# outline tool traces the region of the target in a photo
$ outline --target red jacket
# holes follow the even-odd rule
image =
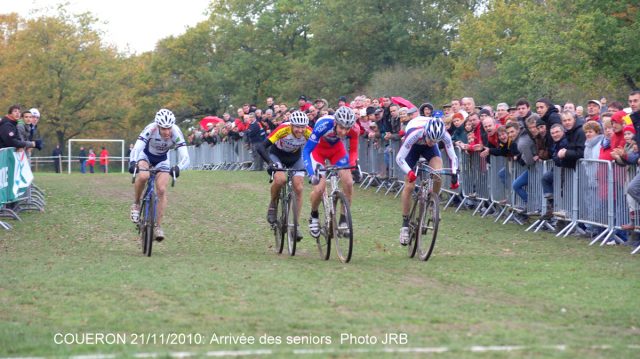
[[[108,161],[109,152],[105,149],[100,152],[100,164],[103,165],[107,165]]]
[[[95,153],[90,153],[88,156],[87,165],[92,166],[94,166],[95,165],[96,157]]]

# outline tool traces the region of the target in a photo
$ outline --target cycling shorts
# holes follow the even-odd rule
[[[142,151],[138,156],[138,162],[143,160],[149,163],[153,167],[159,171],[164,172],[170,172],[170,161],[167,155],[160,156],[156,156],[146,151]]]
[[[438,146],[430,146],[424,145],[414,144],[407,155],[405,159],[408,166],[412,169],[414,169],[420,158],[423,157],[426,161],[430,161],[434,157],[442,157]]]
[[[304,163],[301,156],[299,155],[292,162],[291,158],[286,158],[282,159],[275,154],[270,152],[269,157],[272,162],[277,164],[282,167],[289,169],[293,169],[297,170],[293,176],[300,176],[304,177],[306,173]]]
[[[312,151],[311,156],[311,160],[314,171],[319,164],[321,169],[325,167],[325,161],[329,161],[330,165],[341,167],[345,167],[349,166],[349,156],[345,149],[344,145],[341,143],[328,147],[318,146]],[[320,171],[321,175],[324,171]]]

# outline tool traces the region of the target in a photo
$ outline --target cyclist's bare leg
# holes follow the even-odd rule
[[[159,226],[162,222],[163,215],[166,208],[168,199],[166,194],[167,190],[168,184],[171,178],[170,174],[166,172],[159,172],[156,176],[156,193],[158,197],[157,218],[157,223]]]
[[[322,197],[324,193],[325,189],[326,178],[323,176],[320,180],[319,184],[313,187],[313,189],[311,193],[311,211],[313,212],[318,210],[321,200],[322,202]]]
[[[271,188],[271,202],[273,205],[276,201],[279,195],[281,188],[285,185],[286,181],[286,176],[284,172],[277,172],[275,173],[274,174],[274,179]]]
[[[293,189],[296,195],[297,205],[297,213],[299,219],[300,217],[300,213],[302,206],[302,199],[304,184],[304,176],[294,176],[293,179]]]
[[[136,172],[136,177],[134,187],[134,202],[138,205],[140,204],[142,193],[149,177],[149,172],[147,171]],[[148,161],[140,160],[137,165],[139,170],[142,169],[147,170],[149,167]]]
[[[342,190],[346,197],[348,202],[350,206],[353,192],[353,180],[352,175],[350,170],[340,170],[339,173],[340,178],[342,185]]]
[[[401,196],[402,208],[402,212],[403,216],[408,216],[409,214],[411,202],[411,194],[413,193],[415,186],[415,182],[409,182],[408,176],[405,176],[404,183],[405,185]]]
[[[434,170],[438,170],[442,169],[443,165],[441,157],[432,157],[430,161],[429,162],[429,166],[433,168]],[[433,182],[433,193],[439,194],[441,187],[441,179],[439,176],[435,176]]]

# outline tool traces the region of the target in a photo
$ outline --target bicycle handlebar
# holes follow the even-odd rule
[[[275,172],[285,172],[288,174],[297,172],[302,171],[298,169],[284,168],[271,168],[271,173],[269,183],[272,183],[274,178]]]
[[[134,172],[132,176],[132,183],[135,183],[135,179],[138,172],[148,172],[152,175],[156,175],[158,173],[167,172],[165,173],[170,173],[171,172],[161,171],[155,168],[141,169],[136,166]],[[174,174],[170,177],[172,177],[171,187],[174,187],[177,179]]]
[[[435,169],[427,164],[422,162],[419,162],[417,167],[418,171],[419,171],[436,174],[441,175],[448,175],[452,176],[457,174],[459,173],[454,172],[452,168],[447,168]]]

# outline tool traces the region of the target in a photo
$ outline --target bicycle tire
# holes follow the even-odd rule
[[[333,207],[333,212],[334,214],[332,219],[333,235],[335,242],[337,256],[342,263],[349,263],[352,257],[353,245],[353,232],[352,219],[350,211],[350,207],[345,195],[341,192],[337,192],[334,194]],[[347,225],[347,229],[341,229],[340,226],[339,219],[341,215],[345,215],[345,221]]]
[[[284,246],[284,240],[285,234],[284,229],[286,225],[286,212],[285,203],[280,203],[285,201],[281,199],[282,195],[276,199],[275,207],[276,209],[276,222],[273,227],[274,231],[274,236],[275,244],[274,249],[277,254],[281,254],[283,250]]]
[[[418,253],[420,261],[427,261],[431,256],[435,246],[439,224],[439,198],[432,193],[426,202],[427,204],[421,225],[422,234],[418,242]]]
[[[318,238],[316,238],[316,243],[321,259],[326,260],[330,258],[331,243],[332,235],[331,220],[328,219],[329,214],[327,213],[327,209],[332,210],[327,202],[328,200],[325,194],[320,205],[318,209],[319,214],[320,228],[320,234]]]
[[[151,257],[153,243],[154,239],[155,219],[155,208],[156,200],[152,195],[148,202],[147,207],[148,217],[145,221],[145,229],[146,233],[144,241],[145,241],[144,249],[144,253],[147,257]]]
[[[287,205],[287,220],[285,224],[287,231],[287,237],[288,251],[290,256],[294,256],[296,251],[297,238],[298,224],[298,219],[297,198],[295,192],[290,192],[288,196]]]
[[[417,251],[418,243],[419,232],[421,218],[424,211],[421,207],[424,207],[424,201],[420,201],[420,196],[416,196],[414,197],[409,217],[409,242],[407,246],[408,254],[410,258],[414,257]]]
[[[146,200],[142,200],[140,207],[139,219],[137,224],[138,232],[140,236],[140,241],[143,255],[144,254],[146,253],[146,245],[147,247],[146,236],[147,231],[146,224],[146,219],[145,212]]]

